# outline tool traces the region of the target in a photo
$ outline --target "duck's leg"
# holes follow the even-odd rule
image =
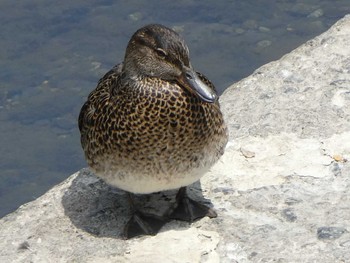
[[[133,197],[131,193],[128,193],[128,200],[131,211],[131,217],[125,226],[123,234],[126,239],[132,238],[137,236],[146,235],[156,235],[163,225],[167,224],[167,220],[164,218],[156,215],[148,214],[142,212],[137,209],[134,203]]]
[[[176,198],[176,206],[174,210],[170,213],[169,218],[174,219],[190,222],[192,222],[197,219],[202,218],[206,216],[213,218],[217,217],[217,213],[211,208],[204,205],[197,201],[193,200],[189,198],[186,191],[186,187],[181,187],[178,192]]]

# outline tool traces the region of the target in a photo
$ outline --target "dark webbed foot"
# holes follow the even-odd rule
[[[148,235],[156,235],[158,232],[167,222],[164,218],[153,215],[144,214],[138,211],[135,211],[130,219],[126,225],[125,225],[123,234],[126,239],[129,239],[137,236]]]
[[[162,217],[155,215],[143,213],[136,209],[131,194],[128,194],[129,201],[132,215],[130,219],[127,223],[124,228],[123,235],[126,239],[132,238],[137,236],[148,235],[156,235],[161,228],[169,221]]]
[[[199,202],[196,201],[189,198],[186,191],[186,187],[181,187],[176,197],[176,205],[177,205],[174,210],[170,213],[169,218],[174,219],[190,222],[192,222],[197,219],[202,218],[206,216],[213,218],[217,217],[217,213],[211,208],[204,205]]]

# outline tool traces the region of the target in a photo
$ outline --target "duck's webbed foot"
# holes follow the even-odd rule
[[[157,215],[149,214],[144,213],[138,210],[135,206],[131,194],[128,194],[129,201],[132,212],[131,217],[127,223],[124,228],[123,234],[124,238],[129,239],[137,236],[148,235],[156,235],[158,232],[168,221],[167,219]]]
[[[178,192],[176,198],[176,206],[174,210],[169,214],[169,218],[174,219],[190,222],[192,222],[197,219],[202,218],[206,216],[213,218],[217,217],[217,214],[214,209],[210,208],[203,204],[188,197],[186,190],[186,187],[181,187]]]

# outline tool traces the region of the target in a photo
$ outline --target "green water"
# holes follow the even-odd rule
[[[184,36],[189,46],[193,66],[208,76],[221,92],[229,85],[252,73],[258,67],[272,60],[276,60],[301,44],[328,29],[331,25],[350,11],[350,2],[346,0],[334,1],[301,0],[202,1],[185,0],[175,1],[86,1],[53,1],[45,0],[22,1],[2,0],[0,4],[1,15],[0,20],[0,134],[0,217],[14,210],[20,205],[36,198],[74,172],[86,166],[80,146],[77,118],[81,105],[100,77],[114,65],[122,60],[128,39],[137,28],[149,23],[160,23],[174,28]]]

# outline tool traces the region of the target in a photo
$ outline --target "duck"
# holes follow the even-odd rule
[[[78,121],[82,148],[89,167],[100,178],[110,185],[126,191],[129,197],[131,216],[123,231],[125,237],[129,238],[138,235],[155,235],[159,229],[148,222],[150,215],[145,215],[134,205],[133,196],[139,194],[146,194],[175,189],[179,189],[170,213],[160,220],[165,223],[173,219],[191,222],[206,216],[213,218],[218,216],[214,209],[190,198],[186,190],[188,186],[197,181],[216,163],[223,154],[228,140],[228,133],[220,107],[217,91],[211,81],[204,75],[194,70],[190,62],[188,47],[180,34],[165,26],[158,24],[151,24],[138,29],[132,36],[127,45],[124,60],[115,66],[100,79],[96,87],[89,95],[80,112]],[[141,230],[134,235],[132,228]]]

